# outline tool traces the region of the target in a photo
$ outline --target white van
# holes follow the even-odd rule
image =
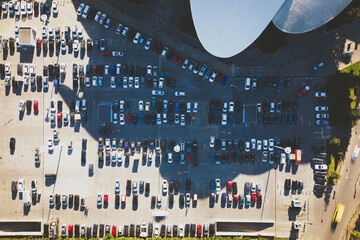
[[[75,108],[75,112],[78,113],[80,112],[80,100],[76,100]]]
[[[86,111],[87,110],[86,99],[82,99],[82,111]]]
[[[301,208],[302,206],[302,202],[299,200],[292,200],[291,203],[291,207],[297,208]]]
[[[250,90],[251,78],[246,78],[245,81],[245,90]]]
[[[29,190],[27,190],[23,192],[23,198],[24,206],[30,206],[30,201],[31,197],[30,199],[30,194]]]
[[[82,16],[85,20],[86,19],[90,11],[91,7],[88,5],[87,4],[82,14]]]

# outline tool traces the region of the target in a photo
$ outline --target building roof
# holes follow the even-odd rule
[[[36,32],[30,27],[20,27],[19,30],[19,44],[21,45],[25,45],[34,46],[35,44]]]
[[[285,2],[273,19],[273,23],[281,30],[285,32],[298,34],[307,32],[315,29],[321,26],[329,21],[336,16],[350,4],[352,0],[287,0]]]
[[[254,42],[270,22],[283,4],[285,0],[256,0],[258,1],[248,0],[190,0],[191,11],[194,24],[198,37],[204,48],[210,53],[217,57],[226,58],[234,56],[245,49]]]

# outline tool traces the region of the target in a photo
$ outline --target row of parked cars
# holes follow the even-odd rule
[[[180,124],[181,126],[190,125],[192,118],[192,114],[197,114],[198,110],[198,102],[190,103],[192,102],[177,102],[165,100],[160,101],[156,100],[156,97],[153,97],[151,101],[146,101],[140,100],[136,105],[136,110],[138,110],[138,113],[133,113],[133,106],[132,101],[114,100],[112,107],[113,111],[113,115],[112,119],[114,124],[127,125],[135,125],[139,123],[140,125],[149,124],[153,124],[160,125],[169,123]]]
[[[39,9],[41,14],[50,14],[52,8],[52,12],[54,16],[57,16],[58,12],[58,6],[57,1],[52,1],[46,0],[48,1],[41,1],[40,3],[36,1],[32,2],[33,1],[16,1],[2,2],[1,12],[3,17],[3,18],[8,16],[13,17],[20,18],[20,16],[23,18],[29,17],[34,15],[37,16],[39,15]]]
[[[291,79],[282,77],[260,77],[258,78],[245,78],[245,90],[256,89],[272,88],[277,90],[288,89],[292,87],[292,84]]]
[[[61,237],[64,238],[68,237],[83,238],[91,238],[104,237],[110,233],[113,237],[133,237],[142,238],[163,237],[161,238],[170,237],[211,237],[215,235],[215,224],[199,224],[197,225],[194,223],[182,225],[172,224],[161,224],[156,223],[154,226],[152,222],[146,223],[144,220],[142,223],[126,225],[123,226],[99,224],[96,223],[91,226],[87,226],[84,224],[81,225],[77,224],[73,225],[71,224],[67,225],[65,224],[61,225]],[[44,237],[49,237],[49,225],[44,223]]]
[[[121,164],[124,156],[127,163],[130,159],[129,155],[133,155],[142,151],[142,159],[143,163],[148,162],[149,166],[154,159],[158,163],[162,162],[166,162],[170,164],[174,162],[182,164],[189,163],[198,164],[198,144],[197,140],[181,140],[179,144],[174,140],[171,140],[169,144],[166,140],[155,139],[145,139],[141,141],[133,141],[129,142],[122,139],[112,138],[114,139],[106,138],[104,147],[104,139],[100,136],[98,143],[98,148],[99,162],[104,162],[103,151],[105,148],[106,157],[106,161],[110,161],[114,164]]]
[[[315,92],[315,102],[316,100],[315,113],[316,125],[321,126],[325,126],[329,125],[329,119],[328,108],[326,99],[327,97],[327,93],[319,87],[316,88],[320,91]]]
[[[200,77],[204,80],[209,80],[209,82],[213,82],[220,83],[224,86],[226,83],[228,78],[220,73],[219,74],[211,68],[204,64],[198,63],[186,57],[176,53],[172,50],[156,41],[154,41],[150,38],[139,32],[133,30],[123,24],[119,24],[116,30],[115,34],[121,36],[126,37],[130,40],[135,44],[144,44],[144,50],[152,50],[158,54],[162,57],[172,61],[183,68],[183,69],[187,69]],[[94,21],[99,23],[107,29],[110,27],[111,20],[106,13],[97,12],[96,14],[90,12],[90,15],[94,15]],[[81,15],[82,11],[86,8],[85,5],[80,5],[78,9],[78,15]]]

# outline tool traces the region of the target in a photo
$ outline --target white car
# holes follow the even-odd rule
[[[32,7],[32,3],[31,2],[27,2],[27,13],[28,15],[32,15],[33,13]]]
[[[6,75],[10,75],[11,73],[11,64],[10,63],[6,63],[5,67],[5,71]]]
[[[79,50],[79,42],[76,38],[76,40],[74,40],[73,44],[73,48],[74,52],[78,52]]]
[[[319,119],[325,119],[329,118],[329,114],[316,114],[316,118]]]
[[[24,179],[19,179],[18,184],[18,192],[21,193],[24,191]]]
[[[104,73],[105,75],[109,75],[109,65],[105,65],[104,69]]]
[[[234,102],[230,101],[232,102],[229,102],[229,112],[234,112]]]
[[[269,139],[269,151],[273,151],[274,149],[274,139]]]
[[[125,125],[125,117],[123,113],[120,113],[119,115],[119,119],[120,125]]]
[[[15,26],[15,38],[18,38],[19,36],[19,26]]]
[[[183,225],[179,225],[179,237],[182,238],[184,237],[184,226]]]
[[[246,152],[250,152],[250,143],[251,142],[247,141],[245,143],[245,150]]]
[[[280,164],[285,164],[286,160],[286,154],[285,153],[281,153]]]
[[[118,163],[122,163],[122,153],[123,152],[119,151],[117,153],[117,159]]]
[[[93,86],[97,86],[97,76],[93,76],[92,80],[92,84]]]
[[[104,26],[105,29],[109,29],[111,21],[110,18],[108,18],[105,23]]]
[[[161,57],[165,57],[168,50],[168,48],[166,47],[164,47],[161,54]]]
[[[102,205],[102,194],[98,193],[97,199],[97,203],[98,207],[101,207]]]
[[[50,105],[51,113],[55,113],[56,111],[56,109],[55,100],[51,100]]]
[[[116,33],[118,36],[120,34],[122,29],[123,29],[123,25],[121,24],[119,24],[117,28]]]
[[[94,18],[95,23],[96,22],[99,22],[100,19],[102,14],[101,12],[97,12],[97,13]]]
[[[23,16],[26,16],[27,11],[26,10],[26,2],[25,1],[21,1],[21,12]],[[9,6],[9,11],[11,15],[10,3]]]
[[[228,114],[224,113],[222,115],[222,124],[223,126],[227,125],[227,115]]]
[[[121,64],[119,63],[117,64],[116,65],[116,74],[119,75],[120,75],[121,71]]]
[[[323,125],[329,125],[329,122],[324,120],[316,120],[316,125],[322,126]]]
[[[111,157],[112,163],[116,164],[117,156],[115,151],[112,151],[111,153]]]
[[[101,19],[100,17],[99,24],[101,24],[101,26],[104,22],[104,21],[107,17],[108,16],[104,13],[103,15],[102,13]]]
[[[163,88],[164,86],[164,78],[160,77],[159,80],[159,88]]]
[[[126,76],[124,76],[123,79],[123,88],[128,88],[128,81],[126,80],[128,80]]]
[[[78,8],[77,11],[77,15],[79,15],[79,17],[82,13],[85,7],[85,4],[83,3],[81,3]]]
[[[267,151],[263,151],[263,158],[262,162],[266,163],[268,158],[268,152]]]
[[[29,70],[29,71],[31,75],[35,75],[35,65],[33,64],[31,64]]]
[[[145,50],[149,50],[152,40],[151,38],[147,38],[147,40],[145,44]]]
[[[190,193],[186,193],[185,198],[187,208],[188,207],[189,207],[191,202],[191,198]]]
[[[139,78],[140,77],[135,77],[134,80],[134,87],[137,89],[140,87]]]
[[[78,31],[77,35],[78,33],[78,38],[81,39],[83,39],[84,38],[82,28],[80,28],[79,27]]]
[[[116,85],[115,76],[111,76],[111,88],[116,88]]]
[[[162,186],[162,190],[163,194],[167,194],[168,190],[168,185],[167,180],[164,180]]]
[[[186,96],[186,92],[180,91],[176,91],[175,94],[175,96]]]
[[[216,71],[215,73],[214,71],[209,79],[209,82],[214,82],[215,79],[217,75]]]
[[[172,153],[173,152],[169,152],[168,155],[168,163],[172,163],[173,162]]]
[[[194,102],[193,109],[193,113],[197,113],[198,111],[198,102]]]
[[[129,30],[129,28],[128,27],[124,27],[123,32],[122,30],[122,35],[125,36],[126,36]]]
[[[181,117],[180,122],[181,126],[185,126],[185,114],[181,114]]]
[[[159,225],[160,224],[156,223],[154,229],[154,236],[155,238],[159,237]]]
[[[163,96],[164,95],[164,91],[154,90],[152,90],[152,95],[159,96]]]
[[[65,63],[61,63],[60,68],[60,74],[62,74],[62,75],[66,73],[65,67],[66,69],[66,64]]]
[[[210,136],[210,145],[209,143],[210,148],[214,148],[215,144],[215,136]]]
[[[185,69],[186,69],[188,65],[190,60],[189,59],[185,59],[185,60],[182,65],[182,68]]]
[[[265,139],[263,141],[263,150],[267,150],[268,146],[268,141],[269,140]]]
[[[223,107],[223,112],[226,113],[228,109],[228,103],[226,102],[224,102]]]
[[[153,66],[149,65],[147,67],[147,76],[152,76],[152,67]]]
[[[48,139],[48,149],[49,151],[53,151],[54,150],[53,141],[52,139]]]
[[[56,1],[54,1],[53,0],[52,5],[53,14],[58,14],[58,5]]]
[[[144,111],[144,103],[141,99],[139,102],[139,110],[140,112]]]
[[[142,35],[138,32],[137,32],[133,40],[133,43],[136,44],[138,43],[141,36]]]
[[[261,151],[262,147],[262,141],[261,140],[257,140],[257,150],[260,151]]]
[[[150,111],[150,102],[146,102],[145,105],[145,111],[148,111],[146,112]]]
[[[251,139],[251,146],[252,150],[255,150],[256,148],[256,140],[255,139]]]
[[[215,180],[215,189],[217,195],[220,191],[221,189],[221,183],[219,178],[218,178],[216,179]]]
[[[61,51],[66,51],[66,40],[63,38],[61,41]]]
[[[316,92],[315,95],[315,97],[327,97],[327,96],[326,92]]]
[[[329,167],[325,164],[316,164],[314,167],[315,170],[324,171],[326,171],[328,168]]]
[[[326,106],[316,106],[315,109],[315,111],[328,111],[328,107]]]
[[[43,38],[47,38],[47,26],[43,26],[42,31],[42,36]]]
[[[111,142],[110,138],[106,138],[105,143],[105,149],[108,151],[112,150],[111,149]]]
[[[270,104],[270,113],[274,113],[275,111],[275,104],[276,103],[272,102]]]

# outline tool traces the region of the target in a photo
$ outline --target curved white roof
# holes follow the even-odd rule
[[[336,16],[351,3],[352,0],[286,0],[282,7],[273,19],[273,23],[281,30],[285,32],[292,33],[302,33],[310,31],[319,27],[329,21]]]
[[[245,49],[256,40],[273,18],[283,4],[285,0],[199,0],[190,0],[192,16],[194,24],[199,40],[207,51],[215,56],[223,58],[231,57],[239,53]]]

